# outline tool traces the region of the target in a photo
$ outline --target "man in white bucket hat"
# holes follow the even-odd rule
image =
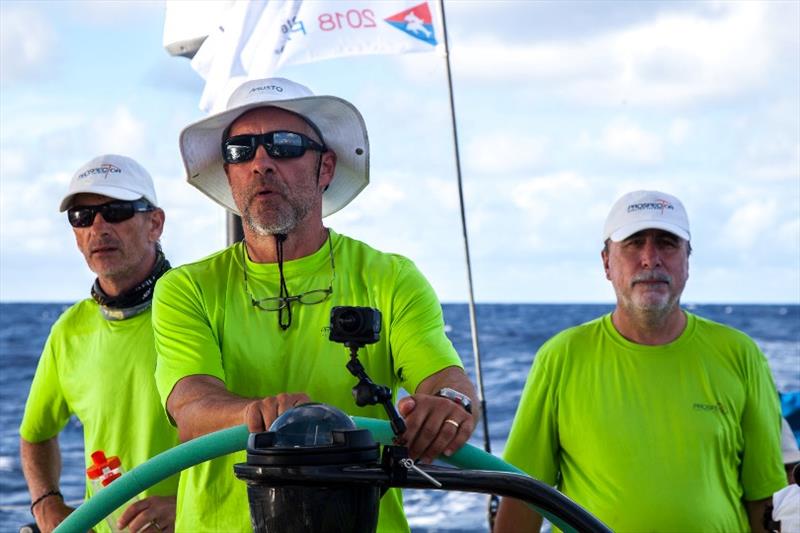
[[[313,400],[330,404],[352,415],[387,418],[382,406],[356,407],[351,390],[356,381],[345,367],[349,357],[344,346],[329,341],[325,332],[334,306],[376,307],[383,315],[379,341],[361,350],[361,358],[372,381],[391,387],[393,399],[401,386],[412,394],[397,404],[408,428],[403,436],[413,458],[429,461],[442,453],[452,453],[465,443],[476,425],[470,409],[474,391],[455,350],[445,335],[441,307],[432,289],[411,261],[401,256],[382,253],[323,226],[323,217],[345,207],[368,183],[369,147],[365,123],[353,104],[332,96],[314,96],[309,89],[284,78],[248,81],[231,94],[227,110],[185,128],[179,142],[189,182],[226,208],[242,215],[245,240],[203,260],[172,270],[157,286],[153,317],[159,361],[156,376],[162,399],[183,440],[246,422],[251,432],[265,431],[277,416],[296,405]],[[244,451],[199,465],[182,473],[177,524],[178,531],[248,531],[250,527],[245,483],[234,478],[232,465],[245,461]],[[390,491],[381,501],[379,531],[407,530],[399,491]]]
[[[763,515],[772,494],[786,484],[780,454],[780,414],[777,394],[766,359],[754,341],[741,332],[690,313],[680,308],[680,298],[688,277],[688,261],[691,249],[689,219],[681,202],[671,194],[644,190],[624,194],[613,206],[605,222],[601,256],[605,273],[615,290],[617,302],[613,312],[585,324],[563,331],[545,343],[537,353],[505,449],[504,458],[535,478],[553,485],[617,531],[763,531]],[[542,518],[517,500],[503,499],[498,515],[496,531],[538,531]]]

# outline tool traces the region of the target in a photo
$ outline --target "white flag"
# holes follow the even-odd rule
[[[386,0],[378,2],[363,0],[312,1],[294,0],[236,0],[227,12],[221,24],[210,33],[192,61],[192,67],[207,81],[199,106],[205,111],[215,112],[223,109],[231,92],[247,79],[269,77],[283,65],[304,63],[345,56],[368,54],[391,54],[443,51],[442,25],[438,2],[415,0]]]

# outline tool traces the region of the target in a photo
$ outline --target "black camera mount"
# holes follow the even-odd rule
[[[359,380],[352,390],[355,401],[358,406],[375,405],[381,404],[388,415],[390,424],[394,434],[398,436],[405,432],[406,428],[405,422],[396,409],[392,402],[392,395],[389,387],[374,383],[368,375],[358,358],[358,349],[378,341],[381,324],[381,313],[377,309],[365,307],[349,307],[342,306],[331,308],[331,323],[329,339],[343,344],[349,349],[350,359],[346,366],[349,372]]]
[[[392,397],[391,390],[386,386],[376,384],[369,377],[357,357],[358,346],[352,344],[347,347],[350,349],[350,360],[346,366],[350,373],[359,379],[358,384],[352,388],[356,404],[360,406],[381,404],[389,417],[390,424],[395,435],[399,435],[405,432],[406,426],[404,421],[392,403]]]

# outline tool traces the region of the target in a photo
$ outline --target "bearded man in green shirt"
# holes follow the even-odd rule
[[[90,297],[68,308],[52,327],[33,379],[20,429],[21,462],[32,500],[31,510],[41,531],[50,532],[75,509],[65,503],[59,489],[61,462],[58,435],[74,414],[83,425],[85,464],[92,465],[91,453],[99,450],[118,458],[127,471],[179,443],[177,433],[164,417],[154,379],[156,357],[151,320],[151,306],[154,284],[170,267],[159,245],[166,215],[158,206],[152,178],[142,166],[129,157],[109,153],[90,160],[75,173],[59,210],[66,211],[78,246],[96,277]],[[144,491],[141,499],[125,509],[118,526],[149,533],[173,530],[178,476],[173,476]],[[110,531],[104,520],[94,528],[97,533]],[[93,486],[87,482],[86,497],[92,497]]]
[[[604,229],[603,267],[618,297],[614,312],[563,332],[546,342],[536,355],[506,446],[504,458],[533,477],[556,487],[605,522],[614,532],[763,531],[764,510],[772,494],[786,484],[780,457],[780,413],[777,394],[766,359],[753,340],[735,329],[706,320],[680,308],[680,298],[688,278],[690,227],[684,207],[676,197],[657,191],[635,191],[622,196],[610,211]],[[497,516],[496,532],[538,531],[543,519],[522,503],[505,498]]]
[[[432,289],[410,260],[398,255],[383,253],[325,227],[322,218],[344,207],[368,182],[369,145],[363,119],[353,104],[334,96],[314,96],[308,88],[282,78],[248,81],[231,94],[227,110],[187,127],[181,134],[181,149],[189,182],[229,210],[242,216],[244,240],[204,259],[172,270],[157,284],[153,317],[158,355],[157,382],[165,408],[185,441],[231,426],[246,424],[251,432],[265,431],[281,413],[308,400],[330,404],[352,415],[387,418],[381,406],[357,407],[350,391],[356,381],[346,369],[348,354],[341,345],[326,340],[332,306],[360,306],[380,309],[383,321],[380,340],[360,350],[359,358],[374,382],[391,387],[394,398],[400,386],[412,394],[397,404],[408,428],[402,435],[413,458],[427,461],[455,451],[467,441],[476,424],[470,409],[474,389],[445,333],[441,307]],[[234,477],[232,465],[246,461],[244,451],[200,464],[181,473],[177,519],[178,531],[251,531],[245,484]],[[391,490],[381,499],[379,531],[408,531],[399,490]]]

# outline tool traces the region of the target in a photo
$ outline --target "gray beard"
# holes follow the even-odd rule
[[[249,207],[243,212],[243,219],[246,225],[256,234],[260,236],[268,236],[278,234],[287,234],[291,232],[307,214],[309,210],[307,206],[300,207],[292,205],[288,213],[280,213],[275,220],[268,222],[263,222],[253,213]]]
[[[651,327],[658,327],[662,325],[664,321],[680,304],[680,299],[678,295],[670,298],[662,304],[658,305],[636,306],[632,300],[623,302],[631,315],[637,317],[643,323]]]

